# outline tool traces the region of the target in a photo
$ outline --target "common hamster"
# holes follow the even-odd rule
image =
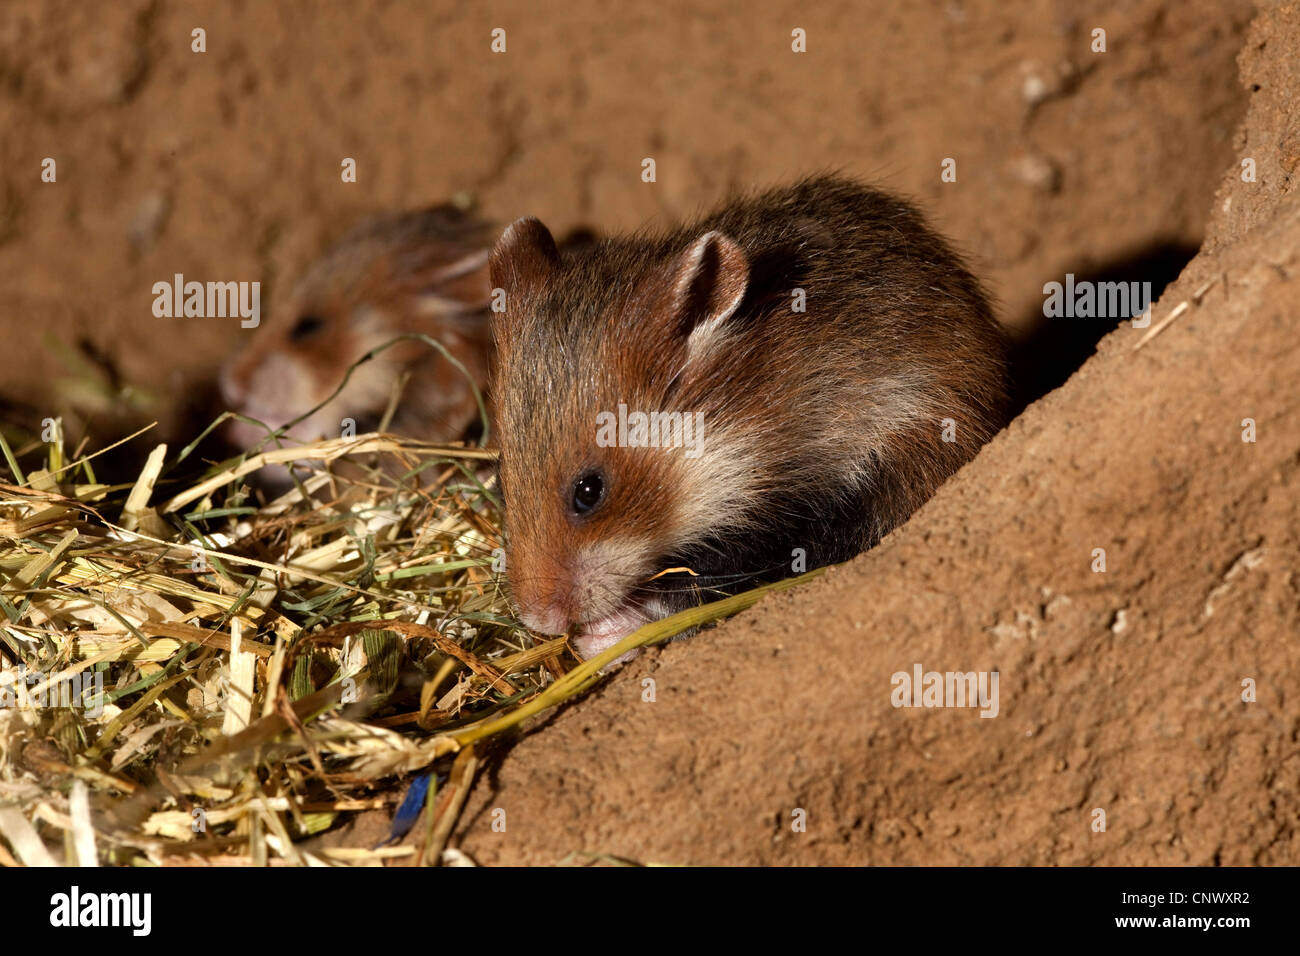
[[[492,348],[487,309],[490,292],[487,261],[494,235],[486,224],[448,205],[379,219],[353,230],[329,249],[310,267],[285,304],[257,330],[249,344],[226,364],[219,378],[223,396],[233,409],[276,429],[320,404],[340,385],[348,369],[370,350],[406,333],[422,333],[439,342],[466,368],[469,378],[434,349],[419,340],[398,342],[355,368],[345,388],[332,400],[288,431],[289,436],[304,441],[340,436],[346,419],[352,419],[357,433],[373,429],[390,402],[395,384],[404,373],[411,375],[388,430],[402,435],[437,442],[460,439],[481,416],[469,377],[482,390],[488,381]],[[242,449],[262,442],[267,432],[244,422],[232,422],[227,437]]]
[[[1004,336],[980,285],[955,252],[908,202],[843,179],[827,176],[730,203],[673,232],[608,239],[562,255],[543,223],[521,218],[505,231],[490,256],[492,285],[504,291],[504,311],[495,317],[500,468],[508,531],[507,577],[522,622],[541,633],[570,635],[579,654],[590,658],[645,623],[706,600],[855,556],[903,521],[1003,425],[1006,401]]]

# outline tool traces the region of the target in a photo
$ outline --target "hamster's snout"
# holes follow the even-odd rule
[[[515,555],[523,561],[528,573],[512,575],[512,594],[520,620],[533,631],[546,634],[570,634],[574,649],[586,660],[614,645],[647,623],[667,615],[670,611],[656,595],[640,591],[630,592],[616,584],[627,576],[616,573],[612,574],[598,553],[581,555],[569,560],[557,560],[554,556],[535,552]],[[633,651],[619,657],[614,663],[621,663],[634,658],[638,652]],[[517,560],[511,566],[517,572],[520,566]]]
[[[249,411],[247,405],[250,391],[245,370],[241,362],[228,362],[220,371],[218,381],[219,390],[227,409],[236,413],[248,415]],[[230,445],[236,448],[245,449],[254,447],[266,437],[266,430],[241,420],[234,419],[226,421],[220,431],[221,437]]]
[[[247,421],[233,420],[226,424],[224,434],[227,441],[240,448],[252,448],[267,438],[268,429],[277,429],[311,410],[320,398],[307,375],[296,360],[279,352],[273,352],[253,362],[239,356],[220,371],[218,385],[229,410],[263,424],[259,425]],[[295,425],[287,434],[301,440],[310,440],[321,436],[316,433],[325,431],[314,418]]]
[[[517,609],[521,621],[529,628],[543,634],[557,635],[565,633],[569,628],[569,617],[559,606],[546,604],[532,606],[522,605]]]
[[[569,615],[558,604],[544,604],[517,608],[521,621],[532,630],[545,634],[571,633],[574,648],[583,659],[590,659],[618,642],[660,615],[654,610],[631,603],[604,617],[581,624],[572,623]],[[611,666],[627,662],[637,656],[639,651],[634,649],[612,661]]]

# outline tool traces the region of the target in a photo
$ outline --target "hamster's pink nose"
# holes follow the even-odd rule
[[[566,633],[576,618],[573,597],[573,581],[564,559],[545,548],[517,542],[507,553],[511,595],[520,620],[530,629],[540,633],[556,635]]]

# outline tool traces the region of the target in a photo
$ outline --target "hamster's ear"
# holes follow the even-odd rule
[[[743,250],[732,240],[721,232],[713,231],[699,237],[673,262],[666,290],[661,287],[661,296],[655,310],[688,338],[690,355],[699,355],[708,350],[716,335],[741,304],[749,282],[749,263]]]
[[[490,304],[491,286],[488,275],[489,249],[477,249],[449,262],[439,264],[422,277],[416,293],[426,311],[456,314],[483,310]]]
[[[554,239],[546,227],[537,218],[525,217],[514,222],[506,229],[492,250],[489,261],[491,288],[504,290],[506,317],[517,303],[545,286],[559,264],[560,258]]]

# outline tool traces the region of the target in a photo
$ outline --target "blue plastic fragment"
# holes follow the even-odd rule
[[[429,786],[435,772],[431,771],[412,781],[392,822],[389,837],[378,845],[382,847],[399,841],[408,833],[418,819],[424,807]]]

